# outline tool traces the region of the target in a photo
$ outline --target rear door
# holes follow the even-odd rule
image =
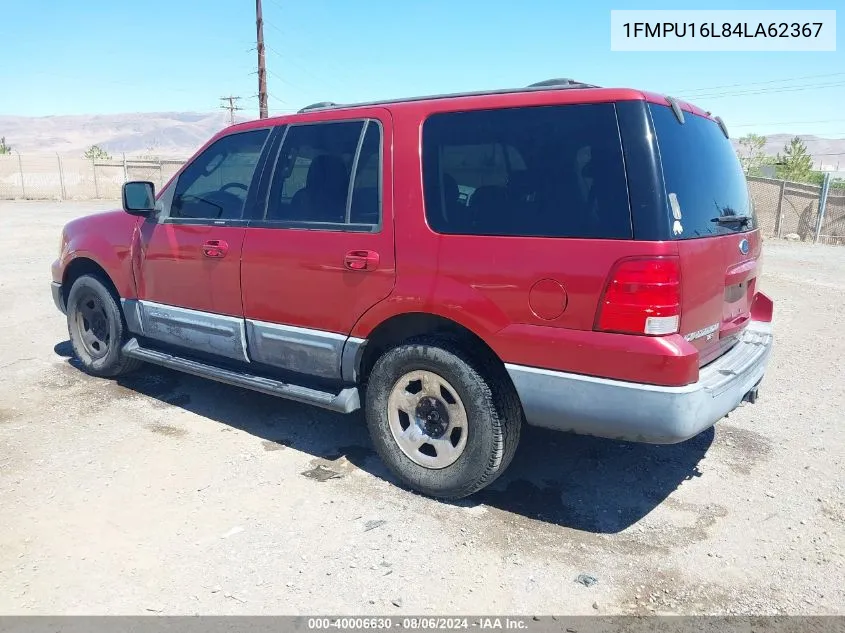
[[[745,179],[733,147],[717,122],[688,112],[680,123],[669,106],[651,104],[650,109],[656,133],[672,225],[672,237],[677,243],[681,266],[681,307],[680,333],[699,349],[702,366],[730,349],[750,319],[750,310],[759,274],[761,239]]]
[[[276,368],[329,379],[340,379],[341,356],[353,325],[365,311],[390,294],[394,285],[395,270],[390,151],[392,130],[389,111],[375,108],[357,111],[353,117],[335,114],[334,120],[288,125],[274,166],[264,214],[251,222],[245,236],[242,267],[242,292],[250,359]]]

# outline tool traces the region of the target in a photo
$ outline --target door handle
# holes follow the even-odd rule
[[[227,242],[223,240],[208,240],[202,245],[203,256],[211,258],[224,258],[228,252],[229,246]]]
[[[368,250],[355,250],[347,253],[344,259],[344,265],[346,269],[354,271],[368,271],[376,269],[379,263],[379,255],[377,252]]]

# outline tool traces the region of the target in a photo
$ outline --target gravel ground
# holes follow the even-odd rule
[[[360,415],[341,416],[152,367],[118,382],[87,377],[73,365],[64,319],[53,307],[47,282],[63,222],[106,205],[99,203],[0,203],[0,319],[0,604],[1,614],[261,614],[424,614],[523,613],[845,614],[845,504],[843,467],[845,452],[845,342],[840,331],[845,310],[845,249],[767,241],[762,286],[776,301],[776,350],[757,405],[741,407],[709,431],[679,446],[646,446],[528,430],[510,470],[493,487],[458,505],[435,502],[396,487],[373,453]],[[310,476],[319,465],[338,475],[325,481]],[[589,588],[574,581],[583,572],[599,580]]]

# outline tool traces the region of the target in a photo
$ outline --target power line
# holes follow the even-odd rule
[[[231,126],[235,124],[235,112],[244,109],[234,104],[242,98],[240,96],[229,96],[220,97],[220,100],[225,103],[221,103],[220,107],[229,111],[229,117]]]
[[[278,109],[274,109],[274,112],[280,115],[287,114],[292,114],[297,112],[297,110],[292,108],[280,108]],[[268,96],[273,100],[282,103],[286,104],[287,102],[282,101],[282,100],[275,97],[272,93],[268,93]]]
[[[276,101],[285,105],[290,105],[290,103],[282,99],[275,97],[272,93],[268,93],[268,96],[272,99]],[[290,109],[291,112],[294,109]]]
[[[801,125],[837,122],[845,121],[845,119],[828,119],[826,120],[804,121],[793,121],[771,122],[744,123],[740,124],[731,124],[730,128],[760,127],[763,126],[788,125]]]
[[[828,73],[793,77],[757,82],[747,82],[715,86],[697,88],[693,88],[686,90],[678,90],[672,91],[681,94],[687,94],[701,92],[708,92],[714,90],[720,90],[724,88],[743,87],[759,85],[767,85],[792,81],[825,77],[840,76],[845,75],[845,72],[839,72],[835,73]]]
[[[337,64],[330,58],[325,58],[320,61],[322,65],[328,64],[332,69],[338,73],[338,76],[346,76],[349,72],[349,68],[343,68]],[[289,50],[284,54],[272,48],[269,45],[265,47],[270,49],[278,56],[286,61],[293,59],[297,58],[291,55]],[[264,24],[275,30],[285,37],[290,38],[289,33],[271,22],[265,20]],[[307,68],[300,64],[295,64],[302,70],[309,75],[315,75],[320,78],[320,73],[315,73],[314,68],[312,67]],[[305,46],[300,43],[297,47],[307,52],[310,51],[314,53],[316,49]]]
[[[273,70],[268,68],[267,71],[268,73],[276,78],[280,81],[295,89],[301,90],[305,92],[309,92],[277,74]],[[268,50],[273,50],[268,47]]]
[[[312,88],[307,88],[292,82],[276,73],[271,68],[267,68],[268,75],[271,75],[288,86],[306,95],[311,95],[315,97],[313,100],[325,99],[325,93],[319,94]],[[265,45],[266,49],[270,52],[276,55],[285,62],[289,63],[292,61],[284,56],[275,49],[268,45]],[[314,74],[299,63],[294,63],[294,65],[300,68],[305,74]]]
[[[815,90],[829,88],[833,88],[845,86],[845,81],[823,84],[811,84],[788,87],[742,91],[719,93],[690,95],[681,95],[686,100],[691,100],[714,99],[750,96],[765,94],[785,93],[799,91]]]
[[[269,45],[266,45],[266,49],[276,55],[284,61],[288,61],[288,57]],[[305,72],[310,72],[303,66],[296,62],[295,65]]]

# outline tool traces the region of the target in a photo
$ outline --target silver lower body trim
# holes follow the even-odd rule
[[[51,292],[54,303],[59,311],[66,315],[66,307],[64,301],[64,297],[63,293],[62,284],[55,282],[51,282]]]
[[[246,330],[250,357],[255,361],[283,369],[309,375],[338,380],[341,374],[341,361],[343,349],[347,336],[336,333],[258,321],[247,319]]]
[[[752,322],[741,335],[739,341],[730,351],[701,369],[699,382],[681,387],[667,387],[613,380],[511,364],[505,366],[521,399],[527,422],[531,425],[601,437],[659,444],[677,443],[698,435],[738,406],[749,392],[755,389],[764,376],[773,343],[770,323]]]
[[[138,315],[126,318],[129,329],[134,332],[136,328],[141,329],[138,333],[155,340],[212,355],[220,356],[240,361],[249,362],[246,344],[246,333],[243,318],[216,314],[161,304],[145,300],[136,301],[137,306],[127,306],[128,301],[124,301],[124,314],[134,307]]]
[[[252,361],[289,371],[312,376],[355,383],[359,377],[358,372],[366,340],[337,333],[241,318],[161,304],[147,300],[123,299],[121,301],[129,332],[172,345],[246,362]]]

